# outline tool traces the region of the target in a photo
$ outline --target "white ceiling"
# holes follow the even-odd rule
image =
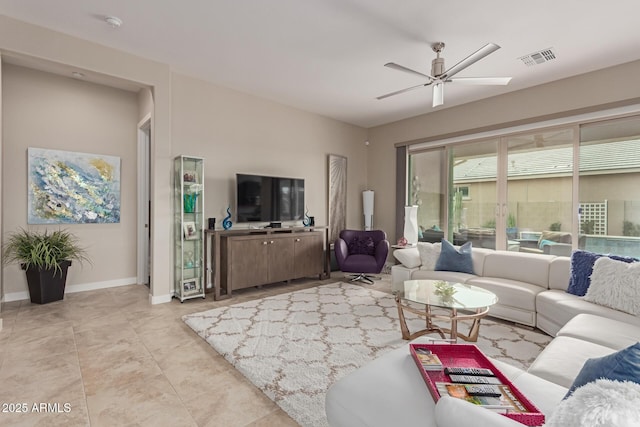
[[[441,41],[447,43],[443,55],[448,68],[491,41],[502,48],[463,71],[455,77],[513,76],[509,86],[446,85],[444,108],[635,60],[640,59],[639,1],[553,0],[520,1],[508,0],[462,1],[404,0],[120,0],[0,0],[0,14],[45,27],[171,65],[174,71],[360,126],[369,127],[432,111],[430,88],[424,88],[381,100],[376,96],[421,83],[421,78],[384,67],[390,61],[429,74],[434,53],[430,44]],[[531,67],[525,66],[519,57],[552,47],[558,59]],[[115,15],[125,22],[120,29],[111,28],[103,21],[107,15]]]

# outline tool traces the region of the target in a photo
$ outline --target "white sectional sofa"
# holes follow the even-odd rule
[[[470,425],[477,427],[514,427],[523,425],[498,414],[456,399],[444,398],[435,404],[406,345],[384,355],[341,379],[330,387],[327,393],[325,405],[328,422],[331,427],[380,427],[393,426],[458,427]],[[605,356],[634,344],[640,340],[640,326],[589,314],[579,314],[569,321],[526,371],[499,361],[492,361],[510,380],[546,416],[550,427],[565,426],[564,422],[554,421],[560,404],[587,359]],[[640,412],[637,412],[624,426],[640,425]],[[420,337],[417,341],[425,341],[427,337]],[[598,408],[584,408],[588,410],[598,411]]]
[[[593,303],[567,292],[571,271],[571,257],[477,249],[472,249],[473,274],[450,271],[434,271],[435,261],[424,260],[430,267],[423,266],[417,248],[398,249],[394,254],[401,263],[392,267],[392,278],[394,290],[400,289],[405,280],[418,279],[448,280],[470,284],[485,288],[497,294],[499,303],[491,308],[489,315],[530,326],[535,326],[555,337],[526,371],[498,361],[492,361],[552,422],[548,425],[553,427],[566,426],[563,419],[557,419],[567,401],[563,399],[588,359],[603,357],[640,342],[640,317]],[[326,407],[327,418],[331,427],[371,427],[397,425],[418,425],[430,427],[460,427],[469,425],[470,419],[475,427],[515,427],[521,424],[493,412],[456,399],[444,398],[435,404],[409,352],[408,344],[384,355],[336,382],[327,392]],[[624,426],[640,426],[640,404],[633,413]],[[416,341],[428,341],[429,337],[420,337]],[[636,361],[638,369],[640,373],[640,361]]]
[[[578,296],[567,293],[569,283],[571,263],[570,257],[495,250],[480,248],[472,248],[473,274],[427,269],[421,264],[420,253],[416,247],[395,250],[394,256],[403,263],[392,266],[392,281],[394,290],[400,289],[406,279],[429,279],[455,281],[481,287],[495,293],[498,297],[498,303],[491,307],[489,315],[528,326],[536,327],[553,336],[571,319],[578,314],[587,313],[618,320],[629,324],[640,325],[640,317],[589,302]]]

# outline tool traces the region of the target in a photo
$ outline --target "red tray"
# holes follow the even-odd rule
[[[431,394],[436,402],[441,398],[436,388],[436,382],[450,382],[449,376],[443,370],[429,371],[424,369],[415,352],[415,348],[425,348],[436,354],[442,363],[443,367],[473,367],[490,369],[502,383],[509,386],[513,393],[526,408],[528,412],[515,412],[500,414],[529,426],[539,426],[545,423],[545,417],[534,404],[525,397],[511,382],[475,345],[467,344],[410,344],[410,352]]]

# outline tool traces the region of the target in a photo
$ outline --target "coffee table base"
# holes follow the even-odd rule
[[[487,315],[490,307],[478,308],[475,313],[469,314],[458,314],[457,309],[451,307],[449,316],[432,313],[430,304],[425,305],[425,310],[420,310],[402,303],[402,299],[397,294],[395,298],[397,306],[403,340],[412,340],[420,336],[433,333],[437,333],[445,340],[445,333],[449,334],[451,341],[456,342],[459,337],[468,342],[476,342],[478,337],[480,325],[480,320]],[[409,331],[404,314],[404,310],[425,318],[426,324],[426,328],[412,333]],[[459,320],[473,320],[468,335],[458,332],[457,325]],[[433,324],[433,319],[446,320],[451,322],[451,328],[441,328]]]

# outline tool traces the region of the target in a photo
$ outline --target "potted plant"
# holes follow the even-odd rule
[[[43,304],[63,299],[66,282],[67,271],[73,259],[80,262],[89,261],[83,248],[78,245],[76,236],[66,230],[48,231],[30,231],[21,229],[8,236],[3,248],[3,264],[19,262],[23,270],[25,270],[32,303]]]

